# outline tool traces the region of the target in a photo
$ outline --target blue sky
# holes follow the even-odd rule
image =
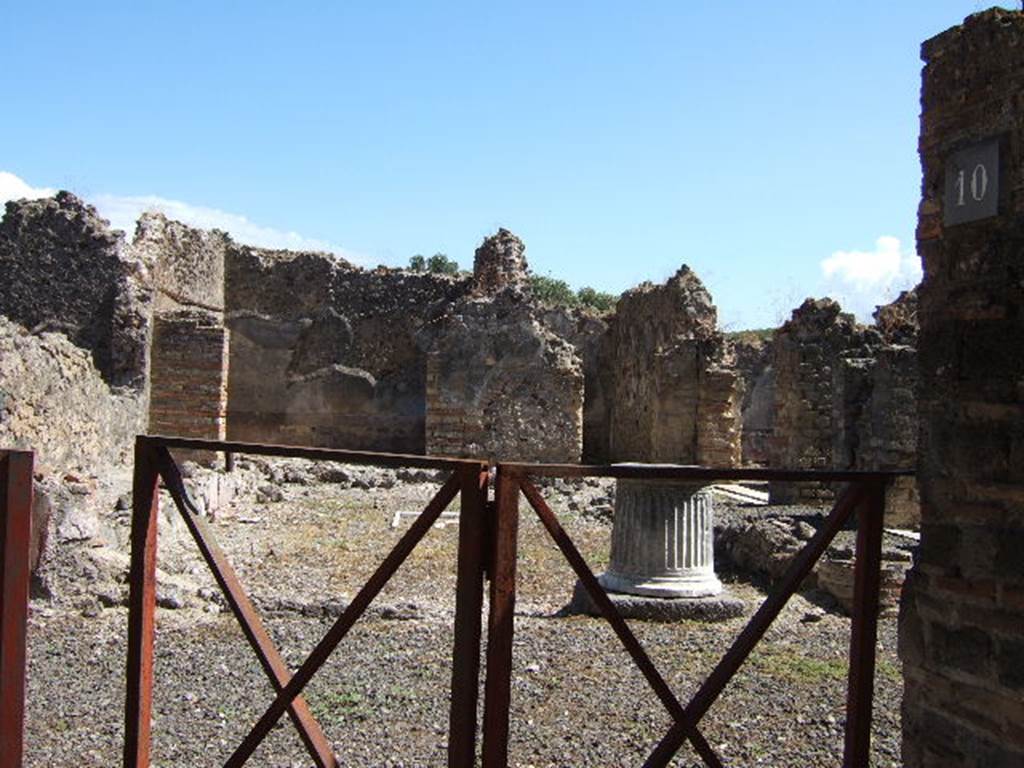
[[[155,206],[195,223],[225,227],[241,241],[332,249],[363,264],[405,265],[413,253],[445,252],[468,268],[479,240],[502,225],[522,236],[533,271],[617,293],[643,280],[661,281],[688,262],[709,286],[726,329],[778,324],[805,296],[831,293],[862,315],[919,275],[912,244],[921,175],[916,152],[921,42],[987,6],[968,0],[909,0],[851,3],[781,2],[508,3],[27,3],[0,2],[2,97],[0,104],[0,198],[65,187],[96,203],[114,223],[125,227],[142,208]]]

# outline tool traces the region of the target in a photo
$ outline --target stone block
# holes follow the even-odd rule
[[[977,627],[964,627],[956,628],[934,622],[929,630],[934,646],[933,650],[935,662],[953,671],[967,674],[981,678],[987,678],[991,673],[991,662],[993,647],[992,639],[988,633]]]

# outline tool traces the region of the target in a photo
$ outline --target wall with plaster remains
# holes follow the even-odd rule
[[[328,254],[273,251],[232,244],[225,256],[226,323],[231,331],[228,385],[228,437],[241,440],[277,440],[288,443],[420,453],[425,449],[426,355],[416,338],[422,327],[442,314],[448,305],[469,291],[468,278],[387,269],[363,270]]]
[[[558,337],[567,341],[573,346],[581,364],[583,377],[582,460],[586,463],[601,464],[610,460],[610,411],[613,394],[614,378],[608,358],[609,317],[590,308],[582,307],[555,307],[545,306],[540,308],[537,317],[542,326]]]
[[[1024,292],[1021,269],[1024,259],[1024,13],[990,9],[925,43],[920,146],[923,177],[917,236],[925,274],[920,290],[920,418],[919,475],[922,504],[921,541],[918,558],[904,589],[899,651],[904,664],[903,759],[907,767],[980,768],[1024,765],[1024,409],[1021,386],[1024,381]],[[1000,157],[998,216],[952,226],[943,225],[946,162],[954,151],[992,136],[998,138]]]
[[[741,435],[741,459],[744,466],[768,466],[771,462],[771,447],[774,431],[775,409],[775,378],[772,366],[772,351],[771,338],[741,334],[733,340],[737,371],[741,378],[742,388],[742,398],[740,407]]]

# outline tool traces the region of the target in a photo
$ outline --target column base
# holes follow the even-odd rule
[[[665,598],[608,592],[608,596],[622,617],[659,622],[669,622],[685,620],[712,622],[729,620],[743,615],[747,608],[742,601],[725,591],[716,596],[691,598]],[[571,602],[565,609],[565,613],[599,616],[600,612],[581,583],[577,581]]]
[[[598,577],[600,583],[608,591],[643,596],[665,598],[697,598],[714,596],[722,592],[722,584],[713,572],[682,575],[634,576],[607,571]]]

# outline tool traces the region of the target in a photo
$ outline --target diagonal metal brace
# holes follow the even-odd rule
[[[684,709],[640,643],[605,592],[577,548],[535,486],[523,479],[520,488],[544,525],[551,537],[559,548],[637,666],[674,720],[678,720],[684,716]],[[685,734],[708,768],[721,768],[722,763],[710,745],[695,726]]]
[[[453,474],[428,504],[336,621],[264,713],[225,764],[225,768],[240,768],[258,747],[283,714],[329,657],[381,590],[459,492],[461,483],[458,474]]]
[[[178,467],[167,448],[159,447],[156,451],[157,469],[183,518],[204,559],[210,568],[243,632],[278,695],[291,680],[291,673],[263,625],[256,610],[246,594],[235,572],[188,494]],[[338,768],[338,762],[331,746],[302,696],[295,698],[288,707],[289,715],[317,768]]]
[[[699,689],[645,762],[643,768],[664,768],[689,735],[694,732],[698,724],[739,669],[772,623],[795,592],[864,497],[863,484],[853,483],[838,500],[822,526],[803,549],[796,554],[782,578],[759,608]]]

